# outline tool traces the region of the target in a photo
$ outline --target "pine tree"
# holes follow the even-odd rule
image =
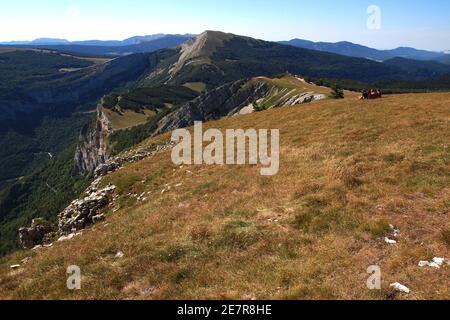
[[[334,98],[335,99],[343,99],[344,97],[344,92],[342,88],[338,85],[336,83],[336,85],[332,87],[332,91],[330,97]]]

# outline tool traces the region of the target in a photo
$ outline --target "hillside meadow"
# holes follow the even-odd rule
[[[205,128],[280,129],[281,141],[280,172],[272,177],[260,177],[258,166],[173,166],[169,150],[128,166],[104,178],[103,184],[112,183],[117,186],[119,211],[107,210],[107,220],[84,231],[83,235],[38,251],[22,251],[0,259],[0,298],[5,299],[396,299],[450,299],[450,265],[437,269],[418,266],[419,261],[439,257],[450,258],[450,93],[394,95],[371,101],[359,101],[354,97],[341,100],[327,100],[228,118],[204,124]],[[82,273],[82,290],[71,291],[66,288],[66,268],[70,265],[79,265]],[[380,266],[382,273],[382,290],[371,291],[366,288],[367,268],[372,265]],[[388,245],[383,239],[391,235],[390,223],[401,231],[396,245]],[[392,291],[388,285],[398,281],[412,290],[408,295]],[[167,134],[144,142],[141,147],[169,139]],[[9,267],[27,257],[32,259],[16,270]],[[121,258],[115,257],[119,251],[125,255]]]

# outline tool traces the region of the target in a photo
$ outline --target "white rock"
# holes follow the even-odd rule
[[[430,262],[429,265],[431,267],[439,269],[440,267],[440,265],[434,262]]]
[[[387,244],[391,244],[392,245],[397,243],[397,241],[389,239],[388,237],[385,237],[384,240]]]
[[[435,257],[434,259],[433,257],[433,262],[437,264],[438,266],[442,266],[444,263],[445,259],[443,258]]]
[[[410,289],[403,285],[397,282],[392,284],[391,283],[390,287],[394,288],[394,289],[403,293],[409,294],[410,293]]]
[[[439,269],[440,267],[437,263],[433,262],[425,261],[420,261],[419,263],[419,267],[431,267]]]
[[[124,257],[124,253],[121,251],[119,251],[116,255],[115,257],[118,258],[123,258]]]
[[[418,265],[420,267],[422,267],[429,266],[429,262],[427,261],[420,261]]]
[[[58,242],[70,240],[75,237],[75,233],[72,233],[66,236],[62,236],[57,240]]]
[[[21,260],[22,264],[25,264],[29,262],[32,258],[31,257],[27,257]]]
[[[393,225],[391,223],[389,226],[391,230],[393,235],[395,238],[399,238],[400,236],[400,230]]]
[[[20,268],[20,265],[18,264],[14,264],[16,265],[11,265],[10,268],[12,269],[16,269]]]
[[[430,267],[438,269],[444,264],[445,260],[444,258],[440,258],[436,257],[429,261],[420,261],[419,263],[419,267]]]

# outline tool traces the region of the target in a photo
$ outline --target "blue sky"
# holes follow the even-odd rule
[[[21,40],[29,40],[42,37],[64,38],[72,40],[103,39],[101,40],[122,39],[132,36],[159,33],[199,33],[205,30],[219,30],[269,40],[285,40],[293,38],[299,38],[317,41],[337,41],[346,40],[382,49],[404,46],[436,50],[450,50],[450,0],[431,0],[425,1],[409,0],[229,0],[52,0],[17,0],[0,3],[0,41]],[[380,29],[368,29],[367,24],[368,17],[367,8],[371,5],[379,6],[381,12]]]

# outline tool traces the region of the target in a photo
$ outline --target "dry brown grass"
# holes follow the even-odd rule
[[[19,252],[0,260],[0,298],[148,299],[249,299],[254,297],[263,299],[449,299],[450,267],[438,269],[418,268],[418,261],[439,256],[449,258],[450,150],[450,94],[388,96],[381,100],[363,102],[352,99],[319,102],[308,105],[279,109],[207,123],[205,127],[232,128],[279,128],[281,132],[281,161],[279,174],[272,177],[261,177],[257,166],[174,166],[167,152],[131,165],[107,177],[104,183],[113,182],[119,187],[121,210],[108,214],[107,225],[97,224],[78,238],[39,252]],[[377,263],[383,272],[383,291],[369,291],[366,287],[367,267]],[[65,289],[67,265],[79,265],[82,270],[82,290],[74,292]],[[388,246],[381,239],[388,233],[390,223],[401,229],[401,238],[396,246]],[[401,282],[412,290],[411,295],[395,295],[388,289],[391,282]],[[32,255],[32,261],[17,270],[11,271],[8,266]],[[149,192],[147,201],[139,202],[127,194]],[[126,254],[121,260],[113,257],[120,250]]]
[[[154,116],[155,112],[151,110],[144,110],[140,113],[129,110],[122,110],[120,114],[116,112],[106,109],[104,111],[111,122],[112,128],[114,130],[119,130],[124,129],[143,124],[147,122],[149,118]]]

